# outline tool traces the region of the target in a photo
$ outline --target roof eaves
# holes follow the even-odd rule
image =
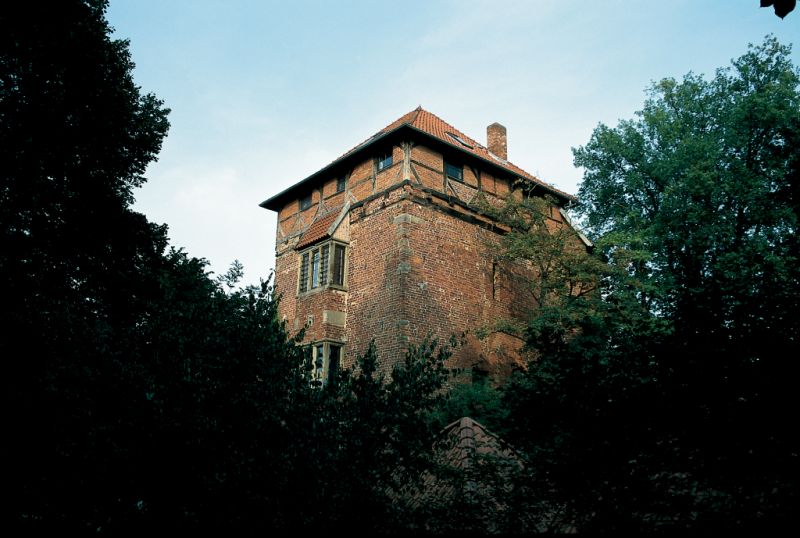
[[[414,125],[422,109],[416,109],[413,117],[384,132],[380,132],[350,150],[321,169],[259,204],[260,207],[276,211],[280,209],[277,203],[291,192],[302,187],[344,161],[360,153],[373,145],[404,128],[409,129],[439,143],[454,149],[473,158],[521,178],[543,188],[551,194],[568,202],[577,201],[576,197],[560,190],[537,178],[527,177],[521,174],[510,166],[504,166],[499,162],[488,159],[475,152],[466,150],[462,146],[450,142]]]
[[[369,147],[401,129],[401,128],[409,126],[408,123],[402,123],[394,128],[385,132],[377,134],[336,159],[321,169],[315,172],[298,182],[278,193],[260,203],[258,206],[275,211],[280,209],[275,205],[289,193],[303,186],[342,162],[356,155]]]
[[[571,218],[568,214],[563,208],[559,208],[559,212],[568,224],[577,233],[579,237],[586,247],[591,248],[595,247],[593,243],[575,224]]]
[[[459,145],[452,143],[424,130],[409,124],[402,124],[413,130],[424,135],[429,138],[459,151],[476,159],[503,170],[527,181],[531,181],[534,185],[542,187],[554,195],[567,201],[575,201],[577,198],[554,187],[538,179],[531,180],[531,178],[526,177],[509,167],[505,166],[501,163],[486,158],[474,152],[465,149]]]

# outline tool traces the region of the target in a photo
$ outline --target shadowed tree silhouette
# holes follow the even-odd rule
[[[760,5],[762,7],[768,7],[772,6],[776,15],[777,16],[783,19],[787,14],[794,10],[796,4],[796,0],[761,0]]]

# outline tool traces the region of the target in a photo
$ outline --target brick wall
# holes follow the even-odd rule
[[[401,357],[407,346],[402,319],[402,305],[404,281],[403,274],[403,242],[398,235],[394,220],[402,212],[405,189],[395,189],[384,196],[380,196],[351,211],[350,216],[350,242],[348,276],[347,346],[345,356],[346,363],[352,363],[356,356],[363,353],[373,338],[381,358]],[[391,360],[383,360],[381,364],[384,370],[388,371]]]
[[[300,212],[297,199],[286,204],[278,214],[279,226],[276,249],[276,287],[283,296],[279,311],[293,331],[312,319],[304,341],[334,340],[345,344],[344,364],[352,364],[356,356],[363,353],[374,338],[385,373],[395,361],[401,359],[409,343],[418,342],[428,334],[445,342],[453,334],[463,341],[451,360],[452,366],[464,368],[477,367],[501,377],[523,363],[520,339],[499,331],[479,340],[475,331],[492,325],[498,318],[523,317],[530,303],[524,283],[531,273],[523,266],[501,266],[493,261],[488,245],[496,232],[490,230],[492,222],[468,207],[478,193],[497,204],[509,191],[510,178],[500,178],[476,167],[464,166],[464,182],[445,180],[443,155],[425,146],[408,144],[410,169],[405,169],[403,145],[393,146],[393,165],[377,174],[372,158],[355,165],[349,173],[346,193],[336,193],[336,177],[325,178],[313,191],[312,207]],[[294,246],[317,216],[349,202],[351,209],[334,236],[348,243],[347,290],[324,289],[297,296],[299,255]]]
[[[476,334],[477,329],[491,327],[497,319],[514,317],[524,311],[516,308],[510,294],[496,292],[496,269],[488,246],[494,234],[479,223],[466,220],[470,212],[439,199],[414,196],[405,206],[399,225],[408,241],[408,271],[405,275],[404,288],[404,315],[407,322],[406,329],[411,341],[417,341],[429,334],[445,342],[453,335],[463,342],[451,359],[452,366],[462,368],[477,367],[499,376],[508,375],[513,367],[522,366],[521,341],[509,335],[479,340]],[[513,290],[521,295],[522,290]]]

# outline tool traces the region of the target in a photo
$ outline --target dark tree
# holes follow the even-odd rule
[[[782,19],[792,11],[793,11],[796,6],[796,0],[760,0],[760,7],[768,7],[772,6],[776,15]]]
[[[793,386],[797,377],[798,325],[800,266],[798,191],[800,112],[800,75],[789,59],[789,49],[770,37],[709,79],[689,74],[681,81],[666,79],[654,84],[642,112],[612,128],[600,124],[586,145],[575,150],[576,165],[586,168],[579,196],[584,224],[609,270],[597,272],[601,292],[582,301],[568,300],[559,311],[545,310],[530,323],[529,344],[541,352],[540,358],[507,392],[514,440],[525,445],[535,463],[541,491],[570,507],[579,528],[598,531],[709,530],[777,527],[796,523],[799,472],[796,442],[789,426],[799,407]]]
[[[405,526],[394,507],[392,494],[406,481],[420,477],[432,439],[424,416],[439,399],[447,351],[429,343],[412,349],[387,381],[375,374],[376,350],[370,349],[355,370],[343,370],[336,383],[316,389],[310,381],[311,363],[278,319],[275,292],[266,282],[260,288],[236,289],[243,268],[236,262],[226,274],[212,280],[204,261],[167,247],[167,230],[131,210],[134,189],[143,183],[145,169],[156,157],[168,128],[167,111],[156,97],[142,94],[134,83],[127,41],[111,40],[103,1],[63,0],[46,7],[25,3],[0,13],[0,255],[0,318],[7,459],[5,529],[107,532],[197,531],[258,532],[340,528],[387,531]]]
[[[148,291],[137,275],[159,258],[166,245],[165,229],[147,222],[143,216],[130,210],[133,189],[143,183],[145,166],[155,159],[168,128],[167,112],[153,95],[142,95],[131,78],[132,63],[125,42],[112,40],[104,18],[105,2],[64,1],[45,6],[23,2],[0,13],[0,250],[0,284],[3,290],[0,349],[6,368],[3,384],[14,473],[8,490],[13,491],[12,514],[21,521],[91,519],[100,502],[114,502],[101,485],[93,482],[91,470],[108,464],[92,448],[105,443],[104,433],[91,427],[99,418],[114,411],[100,402],[117,387],[102,378],[119,355],[122,343],[116,331],[137,323]],[[92,490],[97,503],[83,502]]]

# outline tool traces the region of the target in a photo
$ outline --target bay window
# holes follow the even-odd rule
[[[329,241],[309,248],[300,253],[300,264],[298,278],[298,293],[300,294],[324,287],[346,288],[346,245],[335,241]]]

